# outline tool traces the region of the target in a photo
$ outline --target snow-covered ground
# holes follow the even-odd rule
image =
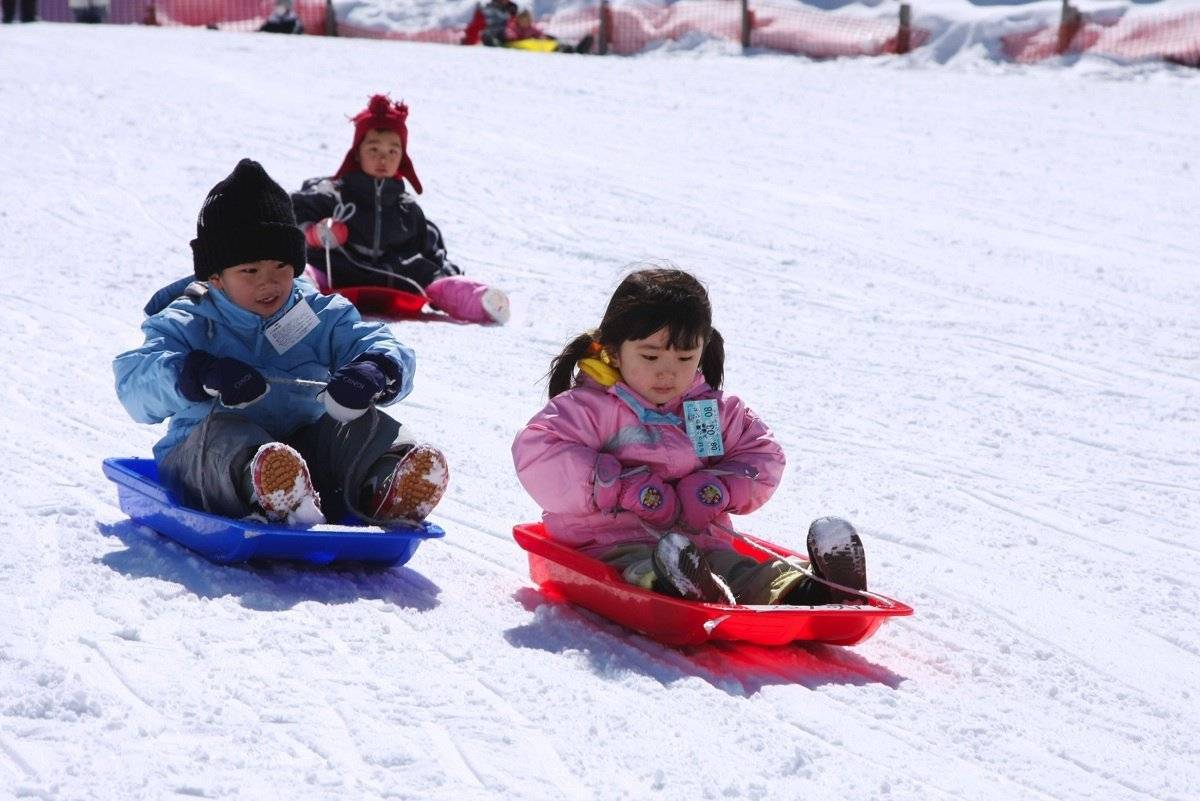
[[[1199,73],[1162,66],[1011,67],[978,60],[933,67],[909,58],[817,63],[786,56],[596,59],[384,42],[44,24],[0,28],[0,366],[0,797],[54,799],[774,799],[1191,800],[1200,786],[1200,591],[1200,226],[1196,225],[1200,155]],[[128,522],[98,467],[106,455],[147,455],[160,431],[130,422],[112,392],[111,356],[139,342],[140,307],[152,289],[190,270],[188,244],[203,194],[243,156],[258,158],[285,187],[336,168],[351,136],[345,118],[381,89],[411,103],[411,154],[427,190],[421,202],[469,273],[509,290],[516,314],[504,329],[403,322],[394,330],[419,353],[415,393],[392,412],[446,450],[454,472],[448,497],[433,517],[449,531],[395,571],[217,567]],[[867,539],[872,586],[917,608],[859,647],[667,649],[572,608],[542,604],[508,529],[538,513],[513,476],[508,443],[544,400],[543,373],[563,342],[597,319],[628,263],[667,259],[704,277],[728,343],[727,385],[773,425],[791,460],[782,488],[744,528],[798,549],[809,519],[831,513],[854,519]]]

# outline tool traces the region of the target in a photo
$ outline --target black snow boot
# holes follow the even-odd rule
[[[824,517],[816,520],[811,524],[807,538],[807,548],[811,567],[816,575],[832,583],[856,590],[867,590],[865,551],[860,538],[853,526],[846,520],[834,517]],[[866,601],[860,596],[830,587],[825,587],[830,598],[825,603],[861,604]],[[819,594],[814,587],[808,591],[815,597]]]
[[[669,532],[661,537],[652,555],[651,559],[658,582],[670,589],[669,593],[688,600],[724,604],[736,604],[733,594],[722,578],[714,573],[706,557],[686,535],[676,532]]]

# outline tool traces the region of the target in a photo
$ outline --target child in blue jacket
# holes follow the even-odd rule
[[[304,236],[297,226],[288,195],[253,160],[243,159],[230,175],[211,189],[199,214],[193,249],[195,280],[182,298],[153,301],[142,327],[146,342],[114,359],[117,392],[123,405],[137,422],[158,423],[170,417],[168,432],[153,449],[161,479],[191,506],[233,518],[257,514],[273,520],[307,525],[354,516],[376,523],[423,519],[440,499],[449,477],[444,455],[434,447],[416,444],[394,419],[376,409],[410,393],[416,358],[382,324],[365,322],[349,302],[337,295],[320,295],[306,282],[293,281],[304,268]]]

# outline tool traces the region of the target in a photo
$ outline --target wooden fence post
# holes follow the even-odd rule
[[[325,9],[325,36],[337,37],[338,32],[336,12],[333,6],[332,0],[326,0]]]
[[[1062,0],[1062,7],[1056,52],[1059,56],[1068,52],[1071,42],[1082,26],[1083,18],[1079,10],[1070,5],[1069,0]]]
[[[601,0],[599,8],[599,25],[597,51],[598,55],[607,55],[609,51],[609,47],[612,35],[612,25],[611,10],[607,0]]]
[[[896,42],[896,54],[905,54],[909,52],[911,48],[911,5],[907,3],[901,3],[899,13],[899,25]]]
[[[749,0],[741,0],[741,43],[743,52],[750,47],[750,43],[752,24],[752,18],[749,6]]]

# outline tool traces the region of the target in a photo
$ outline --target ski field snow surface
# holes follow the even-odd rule
[[[818,63],[790,57],[682,53],[649,58],[593,59],[374,41],[240,35],[196,30],[37,24],[0,29],[0,320],[0,399],[0,797],[47,799],[736,799],[1193,801],[1200,787],[1200,540],[1200,227],[1196,223],[1200,162],[1200,74],[1180,68],[1092,61],[1021,68],[974,58],[939,66],[898,58]],[[132,423],[114,396],[110,359],[140,341],[141,306],[156,288],[192,270],[188,243],[204,193],[248,155],[288,189],[337,167],[352,135],[347,119],[377,90],[410,103],[410,153],[426,190],[419,201],[466,272],[508,291],[515,314],[502,329],[404,321],[392,328],[419,356],[413,395],[388,411],[449,455],[450,491],[431,519],[448,532],[394,570],[215,565],[128,521],[99,468],[104,456],[147,456],[162,429]],[[801,551],[808,521],[826,514],[850,518],[864,535],[872,588],[915,607],[860,646],[666,648],[578,609],[543,602],[509,531],[539,514],[514,477],[509,450],[514,433],[544,404],[548,363],[571,336],[598,322],[608,295],[633,262],[685,266],[706,281],[727,346],[726,385],[771,424],[790,460],[782,485],[765,508],[737,522],[748,532]]]

